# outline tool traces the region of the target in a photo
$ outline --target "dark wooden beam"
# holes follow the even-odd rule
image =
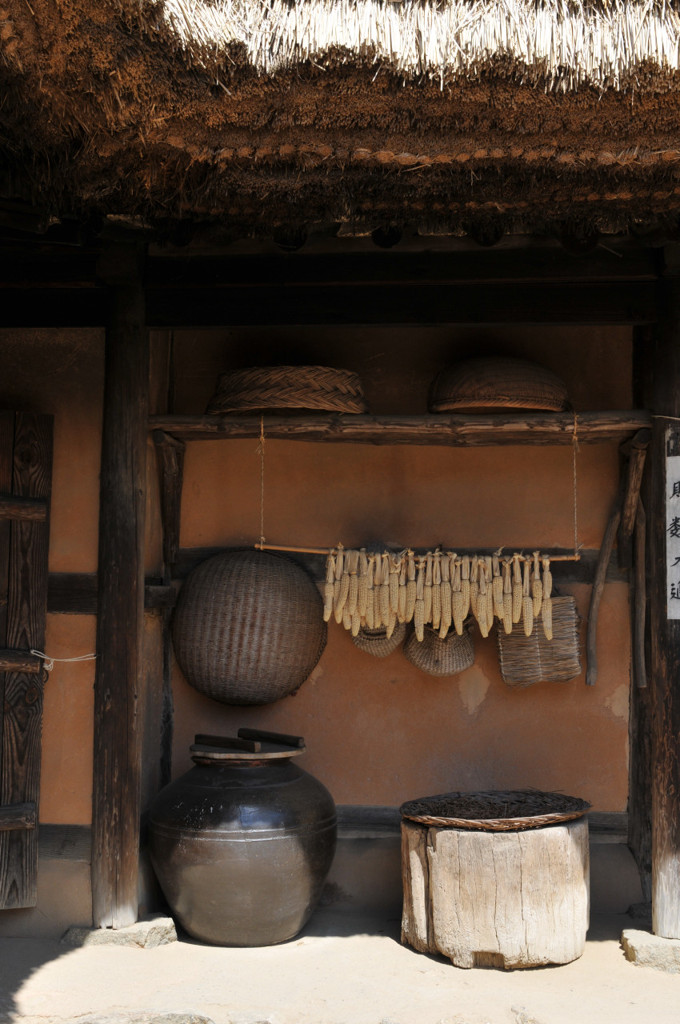
[[[361,443],[380,445],[401,444],[421,445],[486,446],[527,444],[540,445],[573,444],[575,424],[579,443],[598,443],[620,440],[651,424],[650,416],[645,411],[620,411],[591,412],[565,413],[503,413],[473,416],[435,414],[420,416],[373,416],[353,414],[305,415],[265,418],[264,425],[267,439]],[[261,425],[259,416],[240,417],[224,416],[158,416],[149,418],[153,430],[184,440],[209,440],[259,437]]]
[[[30,830],[35,829],[37,822],[37,810],[35,802],[24,802],[26,803],[4,806],[0,806],[0,832],[20,830]]]
[[[161,516],[163,527],[163,560],[166,571],[170,571],[176,560],[179,548],[181,503],[183,480],[183,471],[185,448],[184,442],[161,430],[154,430],[153,434],[158,458]]]
[[[0,494],[0,519],[31,521],[45,521],[47,518],[48,506],[46,501],[5,494]]]
[[[19,672],[31,674],[37,674],[41,672],[42,666],[42,659],[28,651],[18,650],[2,649],[0,652],[0,672]]]
[[[632,542],[638,510],[639,496],[647,451],[652,436],[651,429],[645,429],[637,432],[635,436],[622,446],[622,454],[626,460],[625,476],[626,476],[617,545],[619,553],[619,563],[628,567],[632,566]]]
[[[668,618],[666,551],[666,493],[670,481],[666,481],[666,457],[680,454],[680,298],[680,280],[664,283],[662,313],[654,347],[650,355],[650,388],[647,405],[659,418],[654,420],[652,445],[650,449],[651,473],[649,495],[645,503],[648,523],[649,557],[648,587],[651,661],[648,679],[650,702],[648,721],[652,764],[651,793],[653,930],[657,935],[680,939],[680,742],[680,619]],[[640,736],[637,744],[644,750],[645,736]]]
[[[218,288],[208,285],[185,288],[150,287],[147,291],[147,319],[150,326],[161,328],[182,327],[305,325],[417,325],[476,324],[633,325],[655,322],[657,293],[655,281],[624,282],[586,282],[558,284],[512,283],[433,283],[345,284],[242,286]]]
[[[103,255],[99,273],[110,286],[110,310],[106,341],[106,365],[101,468],[97,641],[94,722],[93,831],[92,887],[94,924],[99,927],[121,927],[136,921],[138,910],[137,886],[140,826],[140,744],[142,684],[141,673],[144,586],[143,559],[146,474],[146,433],[149,356],[142,282],[142,252],[135,247],[113,245]]]

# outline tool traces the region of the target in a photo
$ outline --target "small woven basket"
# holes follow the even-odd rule
[[[364,413],[367,409],[360,378],[354,373],[346,370],[319,366],[275,366],[249,368],[220,375],[217,390],[206,410],[207,414],[248,413],[259,412],[273,413],[292,410],[323,411],[346,413]]]
[[[560,823],[578,818],[587,813],[591,805],[585,800],[561,794],[529,790],[466,792],[452,792],[405,802],[399,810],[403,818],[428,826],[486,831],[521,831]]]
[[[579,618],[574,597],[552,597],[553,638],[547,641],[540,620],[536,621],[531,635],[527,638],[519,625],[509,635],[501,628],[496,629],[500,667],[503,680],[509,685],[515,687],[525,687],[541,681],[564,682],[577,677],[581,672],[580,653]]]
[[[474,649],[472,639],[468,631],[464,630],[460,636],[451,628],[444,639],[439,637],[438,632],[427,626],[424,630],[424,637],[422,641],[417,640],[415,632],[411,633],[404,647],[404,656],[421,671],[433,676],[451,676],[456,675],[471,667],[474,662]]]
[[[388,638],[384,627],[377,629],[370,629],[366,627],[361,627],[357,636],[352,637],[353,642],[360,650],[379,658],[386,657],[398,648],[403,642],[406,632],[406,627],[404,623],[396,623],[392,636]]]
[[[238,705],[271,703],[295,691],[307,679],[319,660],[326,644],[327,628],[323,620],[323,602],[314,581],[300,566],[281,555],[251,550],[233,550],[221,553],[200,564],[187,578],[180,593],[173,621],[173,643],[178,662],[187,681],[197,690],[223,703]]]
[[[494,410],[499,409],[519,409],[543,411],[564,411],[570,408],[565,384],[554,373],[535,363],[519,359],[489,357],[466,360],[454,366],[443,369],[433,380],[430,390],[428,405],[429,410],[434,413]]]

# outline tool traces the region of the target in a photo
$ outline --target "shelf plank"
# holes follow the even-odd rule
[[[282,417],[266,416],[264,422],[267,439],[330,442],[366,443],[380,445],[406,444],[421,445],[445,445],[465,447],[511,445],[571,445],[574,434],[574,415],[570,413],[501,413],[492,415],[466,416],[461,415],[381,416],[329,414]],[[259,437],[260,416],[217,417],[159,416],[150,418],[150,427],[182,440],[215,440]],[[637,431],[651,426],[651,416],[644,410],[580,412],[575,419],[578,443],[597,443],[623,440]]]

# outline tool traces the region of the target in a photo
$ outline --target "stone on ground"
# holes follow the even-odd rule
[[[622,933],[621,942],[626,958],[633,963],[640,966],[647,966],[670,973],[680,973],[680,939],[670,939],[657,936],[649,932],[635,929],[625,929]]]
[[[152,948],[178,940],[173,918],[157,915],[119,929],[107,928],[93,929],[76,926],[70,927],[62,937],[61,943],[75,947],[101,945],[135,946],[141,948]]]

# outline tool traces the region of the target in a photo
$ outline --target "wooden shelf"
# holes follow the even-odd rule
[[[571,445],[574,437],[575,418],[573,413],[504,413],[489,415],[430,415],[416,416],[336,414],[281,416],[264,416],[264,428],[268,440],[276,439],[315,442],[339,442],[381,445],[407,444],[414,445],[443,445],[461,447],[512,445]],[[260,416],[211,416],[197,417],[164,415],[149,418],[150,429],[159,432],[156,439],[161,442],[165,434],[182,441],[253,438],[259,436],[261,425]],[[640,410],[580,412],[576,414],[576,435],[579,443],[598,443],[624,440],[639,430],[652,427],[651,414]]]

